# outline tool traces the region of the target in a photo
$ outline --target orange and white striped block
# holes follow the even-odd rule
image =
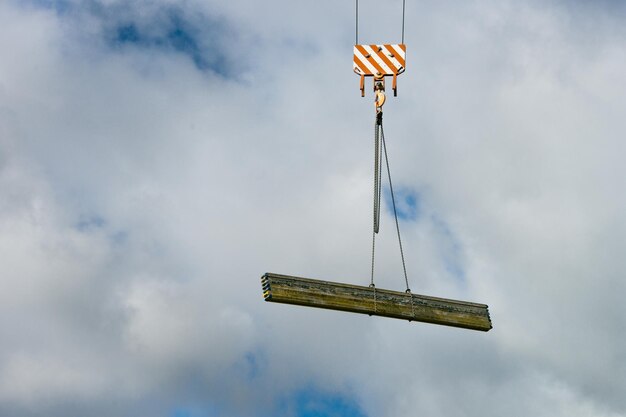
[[[403,44],[383,44],[379,45],[354,45],[353,69],[356,74],[360,75],[360,84],[361,96],[364,97],[364,78],[367,76],[373,76],[377,79],[384,79],[385,76],[393,76],[393,82],[392,87],[394,92],[394,96],[397,95],[397,76],[405,71],[406,46]]]
[[[405,66],[406,46],[403,44],[384,44],[380,45],[354,45],[353,71],[359,75],[366,76],[389,76],[398,75],[405,71]]]

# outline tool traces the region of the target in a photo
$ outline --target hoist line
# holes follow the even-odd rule
[[[382,151],[384,151],[386,169],[387,171],[391,197],[400,252],[406,288],[406,292],[410,293],[406,264],[402,244],[395,198],[390,170],[388,155],[382,122],[382,113],[378,113],[376,117],[374,138],[375,142],[374,179],[374,199],[373,222],[372,244],[371,273],[370,287],[375,288],[374,280],[375,258],[375,241],[376,235],[379,231],[380,221],[381,182],[381,173]]]
[[[358,19],[359,15],[358,10],[358,0],[356,0],[356,24],[355,33],[355,45],[358,45]]]
[[[405,6],[406,0],[403,0],[402,13],[402,35],[401,39],[402,39],[401,43],[404,44],[404,40],[405,24]]]
[[[355,27],[355,45],[359,45],[358,38],[359,15],[359,0],[355,0]],[[405,26],[405,18],[406,0],[403,0],[402,7],[402,22],[401,39],[401,43],[404,44]]]

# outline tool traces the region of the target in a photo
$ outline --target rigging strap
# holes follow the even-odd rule
[[[373,211],[373,222],[372,245],[371,272],[371,276],[370,287],[374,287],[374,273],[375,251],[375,241],[376,235],[379,231],[380,221],[381,182],[381,168],[380,170],[381,155],[380,129],[382,125],[382,112],[378,112],[376,116],[374,138],[375,157],[374,160],[374,188]]]
[[[377,113],[375,128],[375,149],[374,172],[375,177],[374,180],[374,210],[373,217],[374,232],[376,235],[379,231],[380,221],[381,186],[382,184],[381,177],[381,143],[381,139],[380,134],[382,126],[382,112]]]

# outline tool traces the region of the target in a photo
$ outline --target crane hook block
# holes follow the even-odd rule
[[[405,71],[406,46],[403,44],[383,44],[379,45],[354,45],[353,68],[354,72],[360,76],[360,88],[362,98],[365,94],[364,78],[369,76],[374,77],[374,87],[376,81],[387,76],[393,76],[392,87],[395,96],[397,96],[397,76]]]
[[[385,92],[385,84],[383,75],[378,74],[374,76],[374,81],[375,103],[376,113],[382,113],[382,108],[386,100]]]

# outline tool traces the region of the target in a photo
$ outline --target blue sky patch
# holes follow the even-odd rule
[[[79,231],[83,232],[87,232],[92,230],[97,229],[103,228],[106,224],[106,222],[104,218],[100,216],[96,215],[87,216],[81,217],[81,219],[77,222],[75,226]]]
[[[113,233],[109,235],[109,238],[112,243],[116,245],[122,245],[127,243],[129,239],[129,232],[125,231],[121,230],[123,231],[118,231]]]
[[[71,6],[70,1],[66,0],[31,0],[31,4],[33,4],[38,7],[55,10],[54,11],[59,14],[62,14],[69,10]]]
[[[409,221],[417,221],[421,214],[420,195],[417,191],[407,187],[401,187],[399,188],[394,188],[395,200],[398,217],[400,220]],[[388,211],[393,215],[393,203],[389,187],[385,187],[384,191],[385,199],[385,204]]]
[[[366,417],[366,415],[354,399],[340,393],[323,391],[315,388],[309,387],[296,393],[290,408],[292,407],[293,413],[296,417]]]
[[[133,49],[136,51],[147,50],[165,53],[174,53],[182,55],[190,59],[198,70],[205,72],[212,72],[225,77],[235,76],[235,66],[226,46],[233,43],[233,32],[224,21],[188,7],[169,5],[147,4],[143,2],[117,2],[109,3],[96,0],[89,0],[82,2],[72,2],[65,0],[30,0],[35,6],[53,10],[59,15],[77,22],[85,18],[99,22],[105,44],[114,51]],[[75,28],[82,30],[83,26],[79,23]]]
[[[140,40],[140,35],[138,30],[134,23],[124,25],[120,25],[117,30],[117,41],[122,44],[127,43],[139,43],[141,39]]]
[[[432,214],[431,220],[437,234],[437,247],[444,264],[446,271],[461,282],[465,282],[465,271],[463,267],[462,246],[458,239],[454,234],[446,222],[437,216]]]
[[[257,356],[250,352],[249,352],[244,355],[248,370],[248,376],[251,378],[255,378],[259,373],[259,365],[258,361]]]
[[[202,71],[211,71],[227,77],[232,71],[232,66],[221,45],[227,32],[225,24],[200,14],[189,18],[181,9],[174,7],[160,9],[151,16],[124,20],[121,16],[114,16],[105,36],[109,45],[113,48],[133,47],[139,49],[149,49],[158,51],[179,53],[191,59],[196,67]]]
[[[194,407],[180,407],[175,409],[170,413],[169,417],[210,417],[216,415],[204,410],[198,409]]]
[[[267,360],[266,356],[262,350],[254,352],[249,352],[245,353],[241,360],[236,363],[236,367],[237,371],[241,373],[246,379],[251,381],[256,379],[263,374],[266,368],[267,364]]]

